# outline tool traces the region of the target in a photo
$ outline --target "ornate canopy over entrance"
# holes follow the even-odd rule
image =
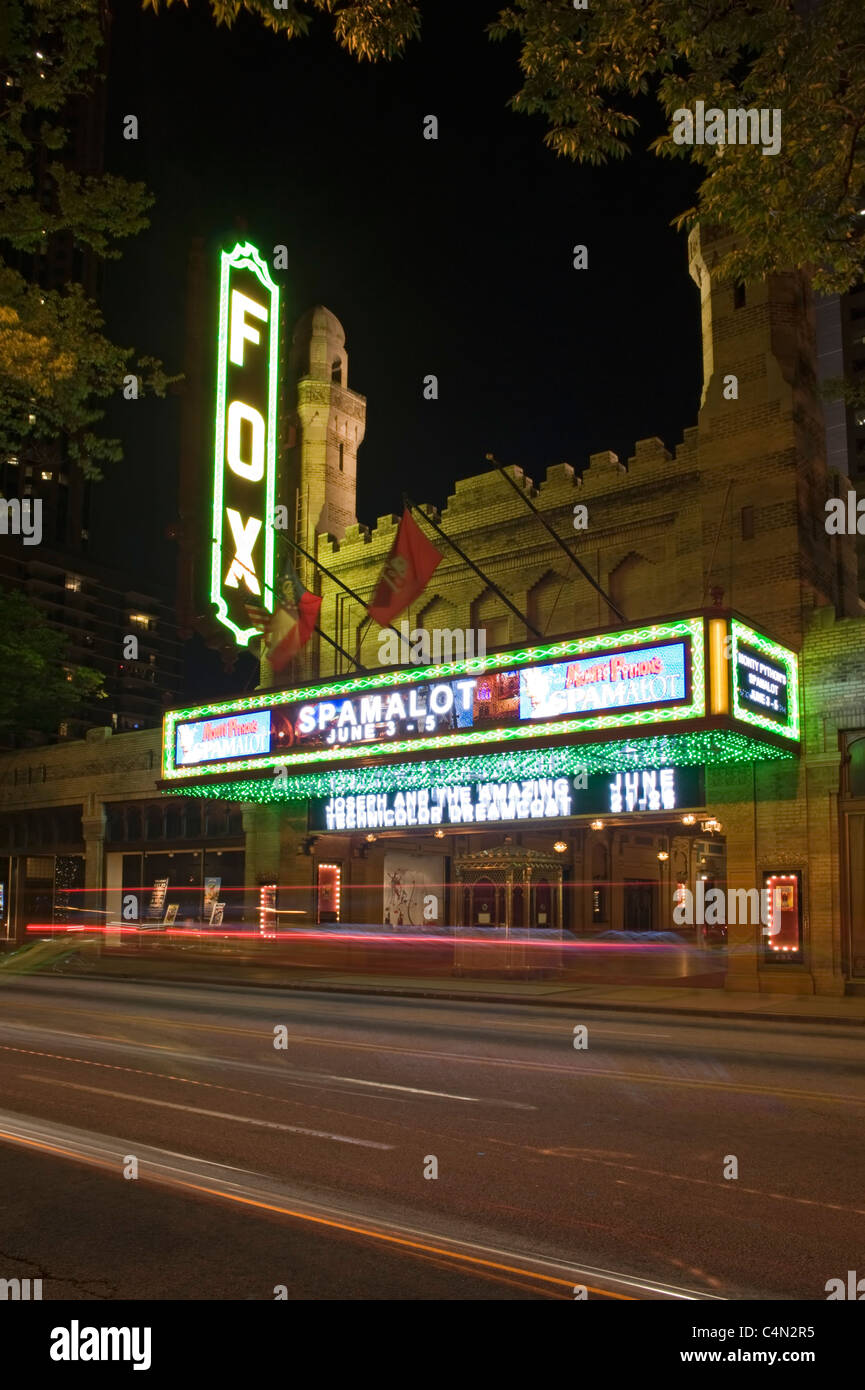
[[[562,861],[557,855],[507,844],[455,857],[454,861],[459,915],[457,925],[469,927],[541,928],[560,930],[562,923]]]

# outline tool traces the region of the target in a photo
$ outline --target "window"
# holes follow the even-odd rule
[[[153,621],[150,616],[144,613],[136,612],[129,613],[129,622],[134,625],[144,630],[149,630]]]
[[[753,506],[746,506],[741,509],[741,531],[742,539],[747,540],[753,539],[754,535],[754,510]]]
[[[341,441],[338,446],[339,454],[339,470],[340,472],[344,471],[344,445]]]
[[[739,309],[745,306],[746,300],[746,288],[744,283],[740,282],[734,287],[733,296],[733,305],[734,309]]]
[[[342,366],[341,359],[337,358],[332,362],[332,383],[342,385]]]

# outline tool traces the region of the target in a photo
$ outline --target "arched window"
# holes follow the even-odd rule
[[[332,383],[342,385],[342,363],[341,359],[337,358],[332,363],[331,375]]]

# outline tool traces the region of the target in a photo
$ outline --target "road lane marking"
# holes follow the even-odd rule
[[[573,1289],[573,1278],[562,1279],[530,1269],[517,1267],[433,1245],[305,1212],[176,1178],[168,1180],[165,1176],[145,1173],[144,1177],[167,1186],[197,1192],[309,1223],[399,1246],[422,1253],[530,1278],[548,1284]],[[115,1164],[80,1151],[0,1130],[0,1139],[59,1156],[87,1162],[116,1176]],[[619,1301],[636,1301],[629,1295],[587,1285],[587,1292]],[[667,1292],[661,1287],[655,1287],[648,1281],[633,1280],[613,1275],[620,1282],[628,1282],[646,1292]],[[675,1291],[670,1296],[690,1300],[699,1299],[699,1294]],[[552,1261],[537,1259],[537,1263],[555,1266]],[[522,1258],[511,1254],[508,1258]]]
[[[193,1114],[222,1119],[264,1128],[278,1130],[352,1145],[391,1151],[395,1146],[387,1144],[280,1123],[247,1117],[146,1097],[80,1084],[61,1081],[57,1079],[34,1076],[27,1079],[48,1084],[61,1085],[65,1088],[98,1094],[143,1104],[187,1112]]]
[[[323,1038],[304,1038],[315,1045],[392,1053],[429,1059],[505,1068],[512,1070],[529,1070],[566,1075],[573,1079],[611,1081],[663,1086],[672,1089],[692,1089],[754,1095],[820,1104],[836,1104],[865,1106],[865,1095],[816,1092],[739,1082],[712,1081],[705,1078],[684,1078],[645,1073],[635,1073],[603,1068],[567,1066],[508,1058],[502,1059],[444,1052],[435,1052],[412,1048],[400,1048],[379,1044],[344,1043]],[[132,1072],[140,1070],[107,1063],[0,1044],[0,1051],[9,1051]],[[182,1053],[182,1060],[203,1065],[218,1066],[222,1058],[205,1056],[195,1053]],[[58,1030],[48,1030],[61,1037],[84,1037],[91,1041],[90,1035],[68,1034]],[[132,1049],[150,1050],[155,1044],[127,1044]],[[47,1030],[31,1027],[29,1031],[43,1032]],[[169,1077],[182,1082],[188,1078]],[[244,1067],[241,1060],[235,1064]]]
[[[482,1104],[494,1105],[525,1110],[537,1110],[534,1105],[497,1099],[487,1099],[441,1092],[383,1082],[340,1076],[332,1074],[318,1074],[324,1079],[394,1091],[406,1092],[412,1094]],[[316,1074],[308,1074],[314,1079]]]
[[[535,1034],[557,1038],[562,1036],[562,1024],[557,1020],[545,1022],[517,1019],[498,1022],[488,1021],[482,1017],[471,1023],[480,1031]],[[216,1031],[251,1036],[261,1036],[256,1029],[237,1028],[224,1024],[211,1024],[168,1016],[131,1015],[123,1013],[123,1022],[158,1024],[162,1027],[178,1027],[204,1031]],[[392,1022],[396,1027],[415,1026],[422,1020],[410,1010],[403,1010],[400,1015],[378,1009],[372,1011],[366,1010],[350,1020],[360,1025],[370,1022]],[[645,1038],[672,1040],[676,1036],[672,1033],[646,1030],[636,1021],[629,1032],[617,1030],[605,1024],[595,1022],[592,1029],[606,1036],[619,1037],[639,1041]],[[25,1004],[37,1012],[61,1013],[87,1017],[112,1018],[117,1009],[84,1009],[41,1004],[29,998]],[[325,1022],[346,1023],[345,1015],[326,1010],[321,1016]],[[457,1022],[457,1026],[465,1028],[466,1024]]]
[[[667,1170],[651,1170],[644,1166],[611,1161],[599,1158],[595,1152],[563,1147],[548,1148],[534,1148],[533,1151],[545,1157],[563,1158],[591,1164],[592,1168],[603,1167],[636,1173],[643,1179],[654,1177],[711,1188],[719,1192],[731,1190],[726,1183]],[[791,1194],[773,1192],[741,1186],[737,1181],[735,1193],[753,1195],[763,1200],[768,1199],[815,1207],[830,1211],[841,1212],[853,1215],[865,1216],[865,1210],[842,1205],[798,1197]]]

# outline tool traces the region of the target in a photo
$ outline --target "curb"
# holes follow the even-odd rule
[[[612,1002],[604,1000],[564,1000],[546,997],[498,995],[488,992],[472,993],[464,992],[454,993],[441,989],[407,989],[395,987],[346,984],[337,985],[254,981],[227,982],[223,979],[201,976],[190,979],[180,979],[171,975],[105,975],[90,972],[65,978],[144,984],[152,983],[216,987],[229,990],[260,989],[290,990],[294,992],[427,999],[452,1002],[489,1003],[575,1009],[602,1010],[613,1012],[655,1014],[673,1017],[724,1019],[765,1023],[801,1023],[861,1027],[865,1026],[865,1017],[839,1017],[830,1015],[765,1013],[752,1011],[670,1006],[632,1002]]]

